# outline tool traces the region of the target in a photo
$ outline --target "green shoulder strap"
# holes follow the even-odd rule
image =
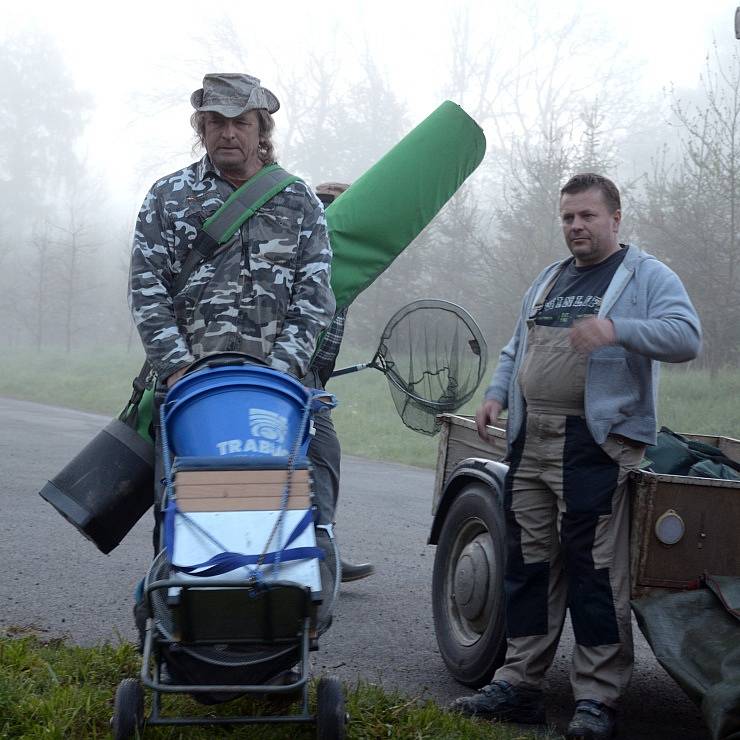
[[[217,246],[228,241],[245,222],[261,207],[278,193],[301,178],[289,173],[276,164],[272,164],[265,167],[236,190],[222,205],[216,212],[205,221],[194,242],[181,270],[172,286],[172,293],[177,293],[184,285],[190,275],[199,263],[207,259]]]
[[[235,191],[214,214],[207,219],[196,237],[181,270],[171,288],[173,294],[179,292],[197,265],[208,258],[217,246],[228,241],[245,222],[261,207],[278,193],[300,178],[287,172],[276,163],[264,167]],[[133,381],[133,393],[118,418],[136,430],[145,440],[150,441],[149,426],[151,419],[151,399],[146,399],[147,403],[142,403],[143,395],[152,393],[150,380],[151,368],[146,360],[140,372]]]
[[[223,243],[232,237],[245,221],[249,218],[263,205],[278,193],[300,178],[287,172],[275,163],[262,168],[259,172],[237,189],[215,213],[205,221],[202,229],[218,242]]]

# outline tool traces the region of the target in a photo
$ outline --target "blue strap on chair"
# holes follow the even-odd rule
[[[208,560],[198,564],[187,566],[182,566],[171,562],[171,567],[175,570],[195,576],[202,577],[208,577],[223,574],[239,568],[259,564],[267,564],[313,558],[324,559],[324,552],[319,547],[309,547],[289,548],[290,544],[298,538],[313,521],[312,511],[308,510],[294,529],[281,549],[263,554],[244,554],[232,552],[221,552]],[[171,552],[174,532],[174,516],[177,514],[190,524],[206,534],[203,529],[189,517],[178,510],[174,501],[170,501],[165,512],[165,542],[169,552]]]

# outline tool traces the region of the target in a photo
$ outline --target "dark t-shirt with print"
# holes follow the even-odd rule
[[[598,314],[604,294],[616,271],[626,255],[627,249],[623,247],[601,263],[594,265],[577,267],[572,259],[561,272],[535,319],[535,324],[556,328],[569,328],[575,320]]]

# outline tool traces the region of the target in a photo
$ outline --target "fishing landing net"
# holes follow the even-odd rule
[[[479,327],[470,315],[458,305],[442,300],[426,299],[412,302],[395,313],[385,327],[376,353],[371,362],[336,371],[334,376],[370,367],[380,370],[386,375],[395,406],[404,424],[411,429],[430,436],[438,432],[441,425],[436,415],[455,412],[473,396],[485,373],[487,361],[487,347]]]

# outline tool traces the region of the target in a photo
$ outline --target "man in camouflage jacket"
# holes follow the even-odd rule
[[[257,210],[232,237],[194,270],[183,287],[175,296],[170,289],[204,221],[216,211],[238,187],[275,159],[270,136],[275,125],[271,116],[279,107],[278,99],[255,78],[241,74],[208,74],[190,100],[196,111],[190,120],[207,152],[201,160],[156,182],[145,198],[137,220],[131,260],[129,303],[148,358],[160,380],[171,386],[198,357],[225,351],[241,351],[267,363],[270,367],[301,377],[306,374],[319,334],[332,320],[335,304],[329,281],[331,254],[322,204],[302,181],[290,185]]]

